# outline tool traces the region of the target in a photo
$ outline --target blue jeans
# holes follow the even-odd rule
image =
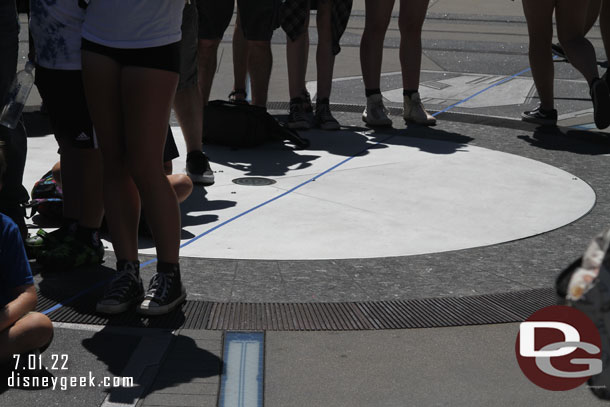
[[[24,126],[21,122],[16,129],[12,130],[0,125],[0,139],[4,144],[4,151],[7,164],[7,170],[5,174],[0,192],[0,211],[13,219],[21,229],[22,233],[25,232],[24,211],[19,205],[28,201],[29,196],[22,183],[27,150],[27,139]],[[15,0],[0,1],[0,107],[3,107],[6,101],[8,91],[13,81],[16,71],[19,45],[18,41],[19,27]]]

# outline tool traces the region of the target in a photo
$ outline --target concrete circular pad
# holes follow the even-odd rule
[[[562,170],[530,159],[477,147],[447,142],[397,136],[386,143],[375,145],[377,139],[368,133],[345,132],[308,134],[312,141],[312,150],[293,152],[270,147],[251,150],[231,150],[211,146],[207,148],[216,172],[216,184],[208,189],[206,199],[211,202],[224,201],[226,208],[211,212],[219,217],[215,222],[189,225],[189,218],[203,217],[211,213],[203,201],[198,207],[187,202],[185,230],[197,236],[226,221],[281,195],[343,161],[347,157],[331,153],[343,145],[348,152],[355,135],[371,147],[366,154],[354,158],[328,173],[275,200],[222,226],[181,249],[181,256],[214,258],[287,260],[365,258],[424,254],[496,244],[546,232],[573,222],[588,212],[595,203],[595,193],[585,182]],[[231,180],[245,175],[270,177],[277,181],[275,185],[260,187],[232,185]],[[174,129],[177,142],[183,142],[179,129]],[[358,152],[358,145],[353,146],[351,152]],[[178,159],[175,168],[182,168]],[[287,158],[289,166],[281,162]]]
[[[340,131],[332,133],[310,132],[311,149],[297,152],[272,144],[258,149],[235,150],[211,146],[206,148],[216,174],[216,183],[205,192],[199,187],[183,205],[183,243],[204,234],[181,249],[181,256],[210,258],[295,260],[368,258],[413,255],[479,247],[528,237],[558,228],[576,220],[587,213],[595,203],[595,193],[584,181],[560,169],[534,160],[470,145],[398,135],[384,142],[369,132]],[[48,155],[55,142],[51,136],[31,139],[28,163],[36,163],[35,168],[28,166],[25,182],[33,183],[56,158]],[[232,180],[243,176],[263,176],[278,181],[270,186],[246,186],[233,184]],[[173,128],[182,157],[174,161],[175,173],[184,169],[184,142],[179,128]],[[142,242],[142,254],[155,254],[152,242]],[[345,160],[343,164],[323,175],[318,175]],[[349,157],[365,149],[364,153],[353,158]]]

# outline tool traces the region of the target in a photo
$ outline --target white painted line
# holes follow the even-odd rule
[[[147,336],[143,337],[134,351],[125,368],[121,373],[121,377],[133,377],[134,387],[128,388],[113,388],[109,393],[100,407],[120,407],[135,406],[154,380],[160,364],[174,336],[170,333],[160,334],[161,335]]]

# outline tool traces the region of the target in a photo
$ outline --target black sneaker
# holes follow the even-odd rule
[[[306,130],[311,128],[311,122],[306,111],[303,100],[300,98],[293,98],[290,102],[290,107],[287,125],[289,128],[299,130]]]
[[[139,275],[139,263],[121,261],[117,263],[117,274],[107,288],[102,298],[97,303],[95,311],[106,314],[117,314],[125,311],[134,305],[142,301],[144,297],[144,291],[142,281]]]
[[[553,109],[549,111],[542,110],[539,105],[537,108],[531,111],[526,111],[522,113],[521,117],[522,121],[530,123],[539,124],[545,126],[556,126],[557,120],[557,110]]]
[[[214,175],[207,157],[202,151],[192,151],[187,154],[186,172],[193,182],[206,186],[214,185]]]
[[[332,115],[328,101],[328,98],[323,101],[318,101],[316,104],[315,115],[315,119],[316,125],[320,128],[324,130],[330,130],[332,131],[340,129],[340,125],[338,121]]]
[[[180,274],[177,270],[171,273],[158,272],[154,275],[150,283],[149,288],[144,299],[138,308],[139,313],[146,315],[162,315],[170,312],[184,301],[186,297],[186,292],[184,287],[181,282]]]
[[[606,80],[600,79],[598,78],[593,81],[591,85],[590,93],[594,109],[594,119],[597,129],[604,129],[610,126],[610,92]]]

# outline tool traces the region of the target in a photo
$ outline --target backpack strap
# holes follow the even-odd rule
[[[286,124],[280,122],[276,119],[273,116],[269,115],[273,133],[275,137],[284,141],[288,141],[295,145],[295,150],[300,150],[308,148],[310,145],[310,141],[307,139],[299,135],[298,132],[292,129],[288,128]]]

